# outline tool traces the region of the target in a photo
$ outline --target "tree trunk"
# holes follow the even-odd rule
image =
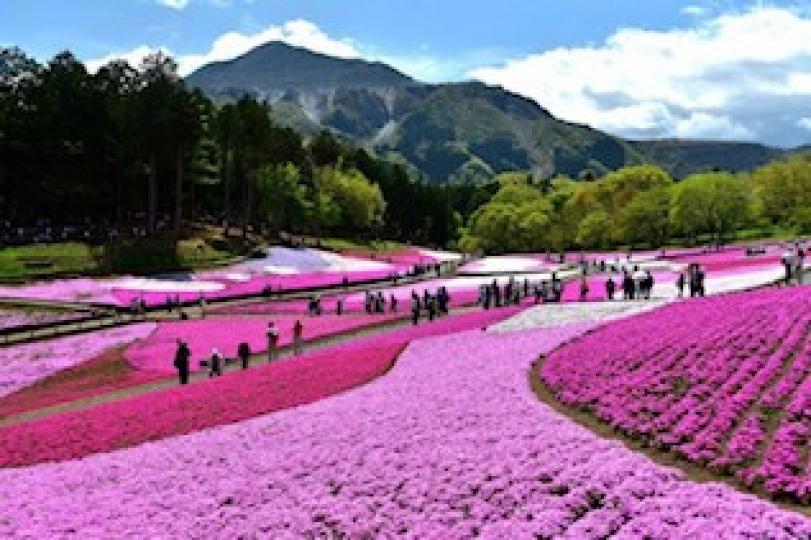
[[[156,222],[158,201],[157,170],[157,162],[154,154],[150,156],[148,177],[147,210],[147,231],[149,236],[154,236]]]
[[[181,234],[182,213],[183,193],[183,146],[182,144],[178,146],[176,156],[176,180],[175,201],[174,234],[176,242],[179,242]]]
[[[245,183],[245,196],[243,212],[242,229],[243,229],[242,233],[243,239],[247,239],[248,231],[248,225],[250,224],[252,217],[252,206],[253,192],[252,188],[251,175],[247,175]]]

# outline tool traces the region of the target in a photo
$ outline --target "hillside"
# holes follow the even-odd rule
[[[478,182],[507,170],[530,170],[541,178],[563,173],[573,177],[602,173],[630,164],[646,162],[658,163],[677,177],[714,168],[735,171],[749,170],[782,155],[783,151],[758,144],[708,141],[627,141],[588,127],[559,120],[531,100],[499,88],[476,82],[430,85],[419,83],[385,64],[334,58],[273,41],[232,61],[209,64],[189,76],[186,82],[219,100],[233,100],[246,93],[271,102],[274,120],[308,135],[326,127],[393,159],[401,160],[435,182]]]

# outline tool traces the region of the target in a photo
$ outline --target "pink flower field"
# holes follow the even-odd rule
[[[511,308],[449,317],[437,322],[403,329],[317,351],[299,358],[267,365],[244,372],[234,372],[210,381],[176,388],[0,428],[0,467],[16,467],[77,458],[242,420],[270,412],[311,402],[369,381],[389,369],[402,349],[413,339],[462,331],[500,321],[516,313],[519,309]]]
[[[811,499],[811,469],[807,449],[811,436],[808,426],[811,411],[811,287],[777,289],[687,301],[609,325],[550,355],[542,366],[542,378],[563,403],[592,411],[596,416],[622,432],[675,452],[687,460],[737,477],[742,483],[773,495],[788,496],[805,503]]]
[[[125,345],[149,335],[155,328],[155,323],[142,323],[90,333],[53,339],[45,341],[0,348],[0,397],[6,396],[35,383],[59,371],[79,364],[90,359],[108,349]]]
[[[199,360],[209,357],[213,348],[217,348],[228,358],[235,358],[239,342],[248,342],[253,353],[265,352],[267,348],[266,330],[269,320],[274,321],[280,333],[279,346],[283,347],[292,344],[292,330],[296,320],[302,320],[305,341],[384,323],[404,317],[406,313],[369,316],[365,315],[325,315],[314,317],[280,316],[266,317],[221,317],[198,320],[162,322],[158,324],[157,330],[146,339],[132,345],[124,353],[125,358],[135,369],[165,373],[175,373],[173,362],[177,339],[185,339],[192,351],[192,370],[199,369]]]
[[[303,537],[510,538],[804,538],[811,536],[810,520],[717,484],[697,484],[686,480],[678,471],[662,468],[613,441],[601,439],[539,403],[527,386],[527,370],[534,359],[592,326],[576,325],[504,335],[475,331],[413,342],[390,373],[373,383],[332,398],[247,421],[75,461],[0,471],[0,537],[93,537],[238,537],[299,538]],[[230,403],[224,411],[216,407],[198,414],[213,417],[242,406],[246,400],[211,392],[209,398]],[[91,430],[66,432],[76,439],[92,440]],[[171,422],[167,412],[151,419],[160,426]],[[222,377],[222,390],[240,377]],[[126,418],[104,425],[109,429],[132,419]],[[332,361],[354,371],[346,362]]]
[[[90,316],[89,312],[75,311],[46,310],[42,309],[12,309],[0,308],[0,330],[6,330],[17,329],[23,327],[45,325],[81,319]]]

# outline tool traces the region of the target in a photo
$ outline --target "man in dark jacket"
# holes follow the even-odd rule
[[[612,301],[615,293],[616,285],[612,277],[609,276],[608,280],[606,282],[605,287],[608,300]]]
[[[188,383],[189,375],[189,360],[191,352],[186,343],[182,340],[178,340],[176,354],[175,353],[174,365],[178,372],[180,385],[184,385]]]
[[[242,342],[238,345],[238,349],[237,353],[241,363],[241,366],[243,370],[247,369],[249,364],[249,360],[251,353],[250,345],[246,342]]]

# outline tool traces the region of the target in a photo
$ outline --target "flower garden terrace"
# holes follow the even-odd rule
[[[804,504],[811,502],[811,469],[809,465],[811,434],[811,287],[795,287],[734,294],[682,302],[605,326],[547,356],[539,369],[541,380],[560,402],[576,410],[585,410],[626,436],[678,456],[683,461],[735,479],[741,485],[758,492]]]
[[[391,369],[370,383],[326,398],[318,388],[342,388],[350,374],[377,372],[402,350],[403,341],[350,344],[350,362],[340,355],[289,362],[174,390],[171,399],[125,401],[89,410],[85,413],[2,428],[4,462],[17,468],[0,470],[0,535],[7,538],[84,536],[88,537],[265,536],[279,538],[334,536],[343,537],[542,538],[671,538],[722,537],[807,538],[811,533],[811,521],[721,485],[693,483],[677,470],[662,467],[616,443],[590,433],[537,401],[526,382],[532,361],[609,319],[649,307],[643,303],[618,303],[534,308],[535,326],[515,332],[509,319],[485,332],[480,329],[504,317],[476,312],[470,326],[453,324],[434,334],[417,334]],[[323,362],[333,365],[333,376],[321,381],[306,369]],[[302,403],[296,396],[316,392]],[[192,405],[202,392],[201,407]]]

